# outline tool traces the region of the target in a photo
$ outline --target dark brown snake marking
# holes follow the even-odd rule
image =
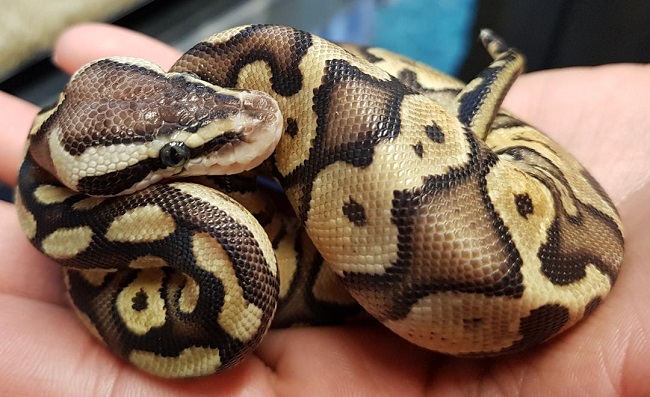
[[[259,25],[234,28],[213,36],[185,53],[167,74],[145,60],[109,59],[89,64],[74,75],[56,105],[42,110],[34,121],[15,199],[24,232],[36,247],[65,266],[70,297],[82,320],[117,354],[149,372],[166,377],[199,376],[229,368],[255,348],[275,316],[275,326],[336,321],[355,310],[354,301],[397,334],[425,348],[454,355],[493,355],[523,350],[571,327],[601,304],[616,279],[623,256],[623,230],[616,209],[601,187],[574,158],[543,134],[499,108],[506,92],[523,68],[523,57],[486,30],[481,37],[495,61],[467,85],[428,67],[382,49],[336,46],[308,33],[285,27]],[[279,180],[299,222],[276,189],[260,187],[255,175],[263,172]],[[258,166],[280,137],[271,160],[258,167],[255,174],[188,178],[194,175],[236,173]]]

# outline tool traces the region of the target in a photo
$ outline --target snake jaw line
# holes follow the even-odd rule
[[[237,94],[242,105],[231,119],[216,119],[196,131],[188,140],[192,143],[192,147],[200,151],[200,155],[195,157],[190,160],[181,175],[185,176],[196,175],[221,175],[234,174],[249,170],[258,166],[273,153],[283,130],[283,118],[277,102],[267,94],[256,91],[242,91]],[[216,145],[214,149],[200,149],[202,145],[206,147],[219,138],[223,138],[224,143]],[[199,145],[199,136],[201,141]]]

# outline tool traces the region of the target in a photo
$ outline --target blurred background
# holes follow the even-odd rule
[[[295,26],[334,40],[384,47],[421,61],[467,81],[490,62],[476,38],[480,28],[490,27],[528,57],[528,71],[570,66],[603,64],[617,62],[650,62],[650,0],[483,0],[183,0],[0,0],[0,83],[0,89],[41,106],[52,103],[67,80],[67,76],[55,69],[49,61],[49,53],[56,38],[67,26],[86,21],[105,21],[145,33],[184,50],[211,34],[233,26],[249,23],[271,23]],[[8,188],[0,185],[0,198],[7,200],[11,196]]]

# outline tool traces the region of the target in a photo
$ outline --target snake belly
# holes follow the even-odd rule
[[[519,351],[544,341],[572,326],[599,306],[616,280],[623,255],[623,229],[615,207],[601,187],[575,159],[544,134],[500,109],[502,100],[523,67],[523,56],[486,30],[480,37],[495,61],[466,85],[426,66],[382,49],[338,46],[306,32],[287,27],[254,25],[230,29],[207,39],[183,54],[167,74],[143,60],[109,59],[95,62],[76,72],[55,105],[40,112],[32,128],[16,194],[17,211],[25,233],[37,248],[64,266],[71,300],[82,320],[113,352],[148,372],[167,377],[201,376],[231,367],[256,347],[276,315],[279,325],[315,320],[333,310],[346,314],[353,297],[366,311],[401,337],[429,350],[456,355],[486,356]],[[275,195],[263,193],[253,197],[236,176],[198,179],[192,176],[237,173],[258,165],[275,149],[263,168],[280,183],[299,223],[283,212],[262,210]]]

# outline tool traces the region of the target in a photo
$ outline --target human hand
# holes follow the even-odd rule
[[[596,312],[573,329],[530,351],[508,356],[483,359],[459,359],[431,353],[411,345],[379,326],[367,325],[271,330],[254,355],[225,373],[198,379],[177,381],[152,377],[115,357],[83,328],[66,302],[59,266],[34,250],[19,228],[13,205],[0,202],[0,344],[0,395],[96,396],[107,395],[310,395],[528,395],[650,395],[650,361],[650,311],[645,306],[650,300],[650,268],[643,253],[650,244],[650,234],[643,228],[650,225],[650,133],[650,115],[646,109],[650,99],[650,66],[614,65],[596,68],[568,69],[533,73],[521,77],[508,95],[505,106],[519,117],[541,128],[577,156],[609,193],[622,215],[626,236],[626,256],[616,287]],[[55,51],[55,63],[68,73],[94,58],[112,55],[139,56],[169,67],[179,54],[176,50],[146,37],[114,27],[94,24],[76,27],[63,34]],[[2,93],[0,97],[0,181],[14,186],[25,137],[37,108]]]

